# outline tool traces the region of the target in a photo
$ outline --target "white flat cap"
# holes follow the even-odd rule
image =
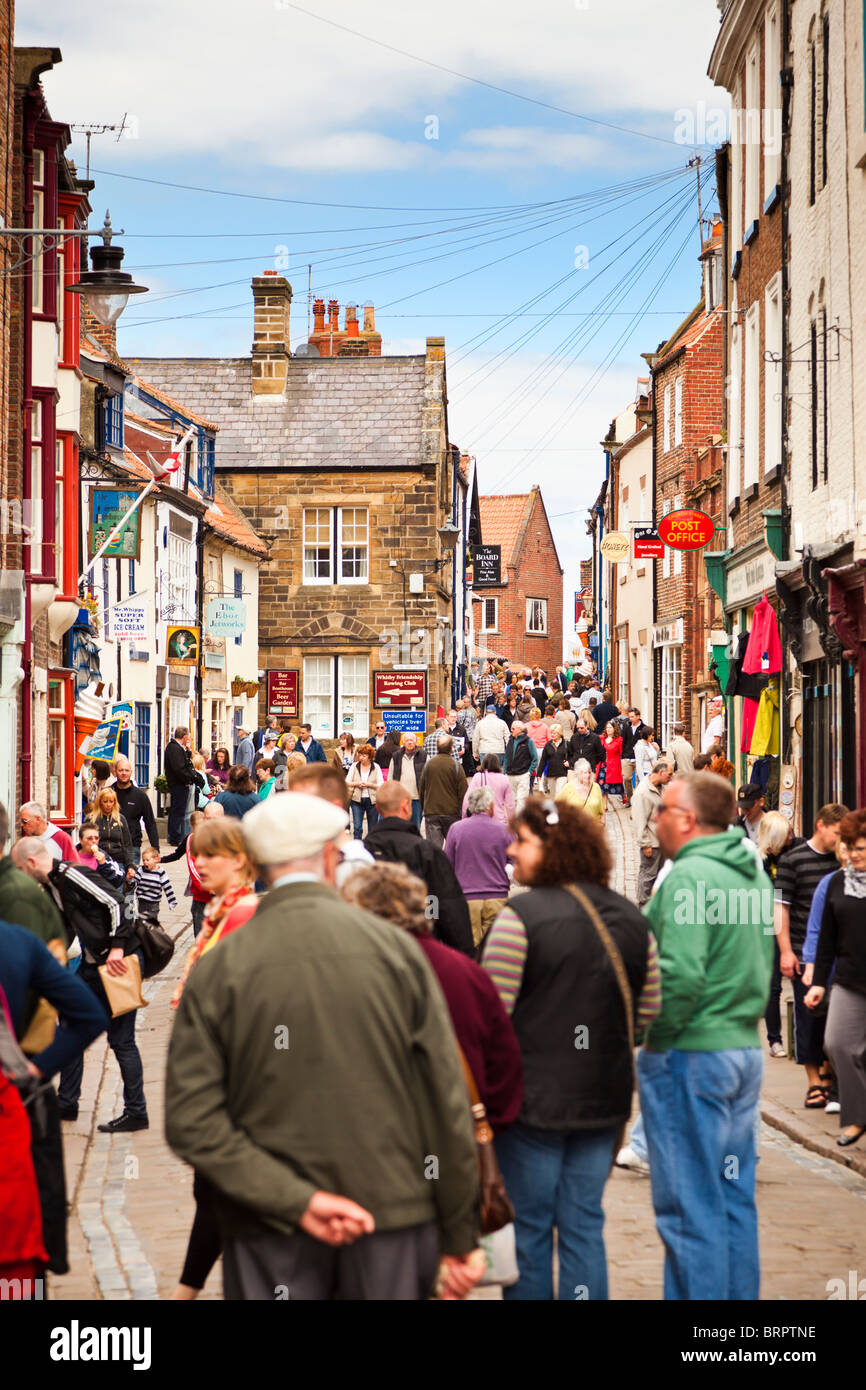
[[[280,864],[315,855],[345,831],[347,822],[345,811],[319,798],[297,792],[287,792],[272,795],[245,815],[242,823],[244,835],[251,853],[259,865]]]

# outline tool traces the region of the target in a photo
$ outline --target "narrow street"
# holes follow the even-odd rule
[[[169,870],[180,906],[162,919],[177,940],[176,954],[166,972],[144,988],[150,1004],[139,1019],[138,1038],[144,1065],[151,1128],[145,1132],[112,1136],[97,1133],[95,1125],[121,1112],[119,1072],[102,1039],[87,1053],[79,1121],[65,1125],[71,1273],[49,1281],[50,1299],[146,1300],[168,1298],[180,1274],[193,1214],[191,1171],[169,1151],[163,1136],[163,1076],[171,1024],[170,998],[192,939],[183,867],[171,864]],[[866,1151],[852,1155],[850,1167],[822,1155],[821,1148],[831,1152],[838,1129],[838,1118],[802,1112],[802,1081],[792,1061],[766,1060],[763,1110],[775,1123],[763,1123],[758,1189],[763,1276],[762,1297],[767,1300],[824,1300],[829,1279],[849,1280],[849,1272],[863,1266],[863,1231],[866,1226]],[[655,1231],[648,1178],[615,1169],[606,1190],[606,1230],[611,1300],[660,1299],[662,1294],[662,1248]],[[628,813],[617,812],[608,816],[608,833],[616,858],[614,887],[633,894],[637,866]],[[203,1298],[221,1299],[219,1266],[209,1279]],[[495,1298],[498,1291],[487,1290],[472,1297]],[[798,1132],[813,1149],[790,1136]]]

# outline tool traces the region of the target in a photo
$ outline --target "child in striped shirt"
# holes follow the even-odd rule
[[[159,850],[149,847],[143,850],[141,866],[136,870],[134,881],[138,911],[143,915],[154,919],[158,919],[163,892],[172,908],[177,906],[177,900],[166,871],[161,867]]]

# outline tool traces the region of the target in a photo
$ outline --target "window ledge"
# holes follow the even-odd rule
[[[728,515],[731,519],[737,515],[740,510],[740,497],[738,496],[734,501],[728,504]]]
[[[756,481],[743,489],[742,500],[746,502],[751,500],[758,495],[759,485]]]
[[[759,231],[759,220],[755,219],[750,225],[747,230],[744,237],[744,247],[748,246],[757,239]]]
[[[777,205],[781,199],[781,184],[777,183],[767,197],[763,205],[763,214],[769,214]]]
[[[734,257],[731,268],[730,274],[730,278],[735,281],[739,278],[742,264],[742,252],[738,251]]]
[[[764,484],[768,486],[773,484],[781,478],[782,474],[782,468],[781,464],[776,464],[764,474]]]

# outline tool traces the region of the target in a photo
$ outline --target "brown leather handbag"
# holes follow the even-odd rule
[[[481,1192],[481,1235],[487,1235],[496,1232],[514,1220],[514,1208],[508,1197],[493,1146],[494,1135],[470,1067],[462,1050],[458,1047],[470,1100],[475,1130]]]

